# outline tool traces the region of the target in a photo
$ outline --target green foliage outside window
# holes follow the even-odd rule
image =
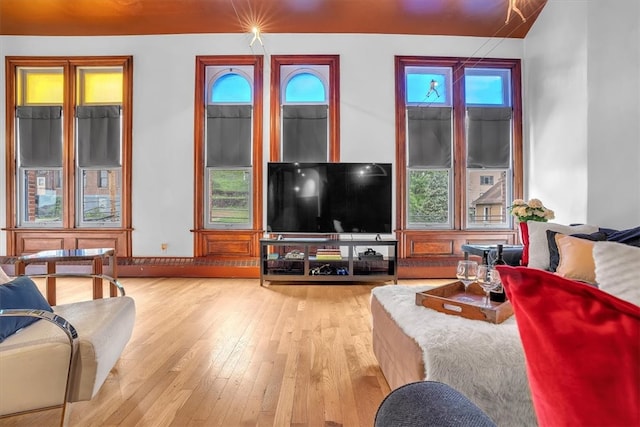
[[[448,200],[449,196],[449,179],[447,170],[414,170],[410,171],[409,194],[409,208],[408,217],[409,223],[447,223],[449,206]]]
[[[244,170],[215,170],[210,174],[211,202],[211,222],[218,223],[248,223],[250,219],[250,185],[249,174]]]

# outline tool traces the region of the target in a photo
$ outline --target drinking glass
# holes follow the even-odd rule
[[[501,285],[500,277],[498,271],[486,265],[483,265],[478,268],[478,282],[479,284],[485,292],[485,296],[484,307],[491,307],[490,296],[490,291],[497,289]]]
[[[477,276],[478,264],[476,261],[464,260],[458,261],[456,277],[463,283],[465,288],[465,293],[470,284],[477,280]]]
[[[485,264],[481,264],[478,266],[477,273],[477,282],[480,284],[489,281],[490,277],[491,266]]]

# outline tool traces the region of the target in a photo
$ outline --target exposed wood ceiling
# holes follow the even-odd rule
[[[253,25],[259,25],[263,33],[366,33],[479,36],[506,38],[524,38],[547,0],[0,0],[0,35],[53,35],[57,36],[215,33],[247,33]],[[510,1],[515,1],[526,18],[526,22],[513,12],[508,25],[505,21]]]

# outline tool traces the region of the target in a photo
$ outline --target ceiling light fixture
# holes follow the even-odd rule
[[[505,22],[505,25],[509,23],[512,11],[519,15],[521,18],[523,22],[527,22],[525,17],[521,11],[517,6],[518,0],[508,0],[509,3],[508,10]]]
[[[256,40],[260,43],[261,46],[263,46],[263,42],[261,38],[260,30],[257,26],[253,26],[255,27],[252,27],[251,32],[253,33],[253,37],[249,45],[249,46],[253,46]]]

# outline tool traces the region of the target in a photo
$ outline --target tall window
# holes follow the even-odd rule
[[[16,89],[15,122],[15,137],[18,191],[18,226],[62,226],[63,189],[61,185],[63,181],[63,115],[64,93],[64,67],[16,67],[15,72]]]
[[[466,111],[465,123],[466,133],[466,210],[466,228],[505,227],[512,225],[506,208],[512,199],[513,168],[512,139],[513,129],[512,82],[511,70],[507,68],[464,68],[464,96]],[[486,188],[475,189],[473,185],[484,176],[493,184]]]
[[[338,105],[337,101],[338,85],[337,75],[338,63],[338,56],[312,56],[308,57],[292,56],[272,56],[272,98],[278,100],[278,109],[271,112],[276,126],[272,127],[271,148],[271,159],[289,162],[317,162],[336,161],[339,157],[338,124]]]
[[[281,101],[281,119],[282,137],[281,144],[282,160],[286,162],[324,162],[328,160],[328,129],[329,125],[328,116],[328,66],[318,66],[311,68],[292,66],[282,66],[281,71],[281,85],[284,89]]]
[[[453,193],[453,121],[453,73],[451,68],[443,67],[407,67],[405,71],[406,75],[406,101],[404,102],[406,114],[407,156],[406,155],[408,189],[407,222],[408,228],[429,226],[451,228],[453,219],[452,211]]]
[[[206,228],[215,228],[219,226],[249,228],[252,222],[252,189],[253,91],[254,66],[207,66],[206,71],[208,86],[207,93],[205,129],[206,137],[205,151],[206,167]]]
[[[76,69],[77,102],[75,107],[76,151],[78,184],[78,197],[80,201],[77,207],[78,226],[91,226],[97,224],[119,226],[121,222],[122,166],[122,125],[123,67],[91,67],[81,66]],[[95,186],[102,176],[106,177],[105,186]]]
[[[262,168],[263,136],[262,127],[263,57],[255,55],[232,55],[228,56],[196,56],[194,124],[195,131],[194,146],[195,152],[194,175],[194,218],[195,256],[252,257],[259,253],[259,238],[263,235],[262,222]]]
[[[130,100],[131,57],[110,57],[106,58],[8,58],[7,77],[12,89],[8,95],[7,107],[15,112],[13,122],[8,124],[8,134],[13,143],[8,149],[8,161],[14,177],[9,185],[12,194],[16,194],[15,203],[10,202],[8,211],[16,215],[8,222],[14,226],[25,228],[60,228],[123,227],[123,199],[128,193],[128,186],[123,189],[123,167],[129,167],[123,154],[128,148],[130,121],[125,100]]]
[[[402,209],[400,229],[491,229],[512,227],[506,208],[513,198],[514,176],[521,176],[521,170],[516,170],[516,155],[521,139],[521,123],[514,111],[520,111],[519,96],[514,96],[514,85],[519,83],[519,62],[515,60],[467,60],[451,58],[430,59],[396,57],[399,124],[404,129],[399,133],[398,166],[402,191],[400,199]]]

